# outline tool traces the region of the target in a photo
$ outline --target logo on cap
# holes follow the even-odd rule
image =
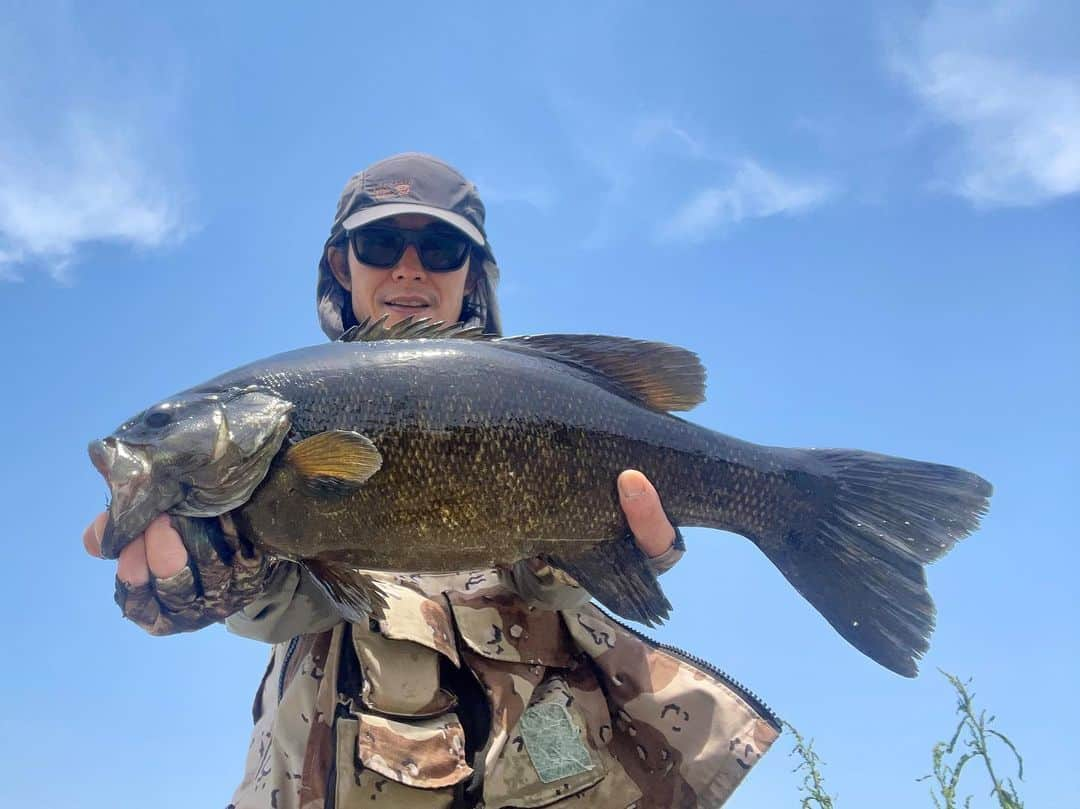
[[[391,184],[384,184],[373,187],[370,191],[370,195],[376,199],[382,199],[387,197],[396,196],[400,197],[407,196],[411,191],[411,183],[407,181],[397,181]]]

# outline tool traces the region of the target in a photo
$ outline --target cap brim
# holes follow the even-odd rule
[[[457,228],[466,234],[477,246],[485,247],[484,235],[471,223],[461,215],[442,209],[418,203],[388,203],[373,206],[354,213],[344,220],[343,227],[346,231],[354,230],[364,225],[387,218],[403,214],[427,214]]]

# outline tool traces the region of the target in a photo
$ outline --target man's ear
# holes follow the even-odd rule
[[[351,276],[349,271],[346,253],[338,247],[334,246],[327,247],[327,260],[335,278],[342,287],[347,291],[351,291]]]

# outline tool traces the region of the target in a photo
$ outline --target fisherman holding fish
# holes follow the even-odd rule
[[[780,722],[754,695],[722,672],[680,650],[657,645],[588,602],[590,597],[623,618],[649,625],[665,620],[671,607],[656,577],[683,553],[673,522],[733,532],[754,543],[848,643],[894,672],[915,677],[935,622],[924,569],[977,528],[991,493],[991,484],[964,469],[852,449],[799,449],[753,444],[676,417],[704,400],[704,369],[692,351],[661,343],[589,333],[502,337],[494,289],[498,274],[476,188],[447,164],[411,153],[377,163],[348,182],[319,264],[318,315],[332,341],[243,365],[146,408],[88,449],[111,491],[109,514],[93,523],[85,539],[90,552],[118,559],[117,598],[123,614],[156,635],[191,630],[225,618],[233,632],[277,644],[256,702],[255,738],[234,807],[446,806],[718,806],[777,737]],[[627,466],[643,469],[666,495],[663,509],[650,480]]]
[[[661,649],[589,604],[589,593],[563,570],[532,558],[504,567],[443,574],[371,573],[382,607],[370,617],[343,608],[307,567],[270,556],[244,540],[233,519],[206,520],[161,514],[118,552],[116,598],[125,616],[155,636],[192,630],[223,620],[232,632],[273,644],[271,660],[256,697],[254,734],[244,777],[230,805],[236,809],[343,809],[354,806],[431,807],[574,806],[611,807],[719,806],[778,735],[778,720],[752,694],[716,670],[674,650]],[[502,334],[496,292],[499,270],[484,230],[484,207],[475,187],[452,167],[430,156],[410,153],[379,161],[347,182],[319,263],[317,301],[321,327],[333,341],[360,323],[381,319],[384,331],[409,318],[462,324],[492,334]],[[617,477],[618,501],[637,547],[654,574],[669,569],[682,554],[682,540],[664,512],[654,486],[639,471],[627,470]],[[107,519],[103,513],[88,527],[83,540],[89,553],[100,557]],[[113,445],[99,445],[94,463],[115,471],[124,461]],[[330,449],[321,445],[306,452],[307,463],[319,463]],[[623,582],[596,584],[620,599]],[[159,412],[146,418],[166,423],[171,415]]]

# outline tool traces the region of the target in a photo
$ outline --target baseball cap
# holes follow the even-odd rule
[[[351,178],[342,195],[343,210],[339,210],[343,230],[350,231],[377,220],[405,213],[425,213],[461,230],[479,247],[486,247],[484,228],[485,210],[474,185],[452,167],[432,156],[415,152],[396,155],[378,162]]]

